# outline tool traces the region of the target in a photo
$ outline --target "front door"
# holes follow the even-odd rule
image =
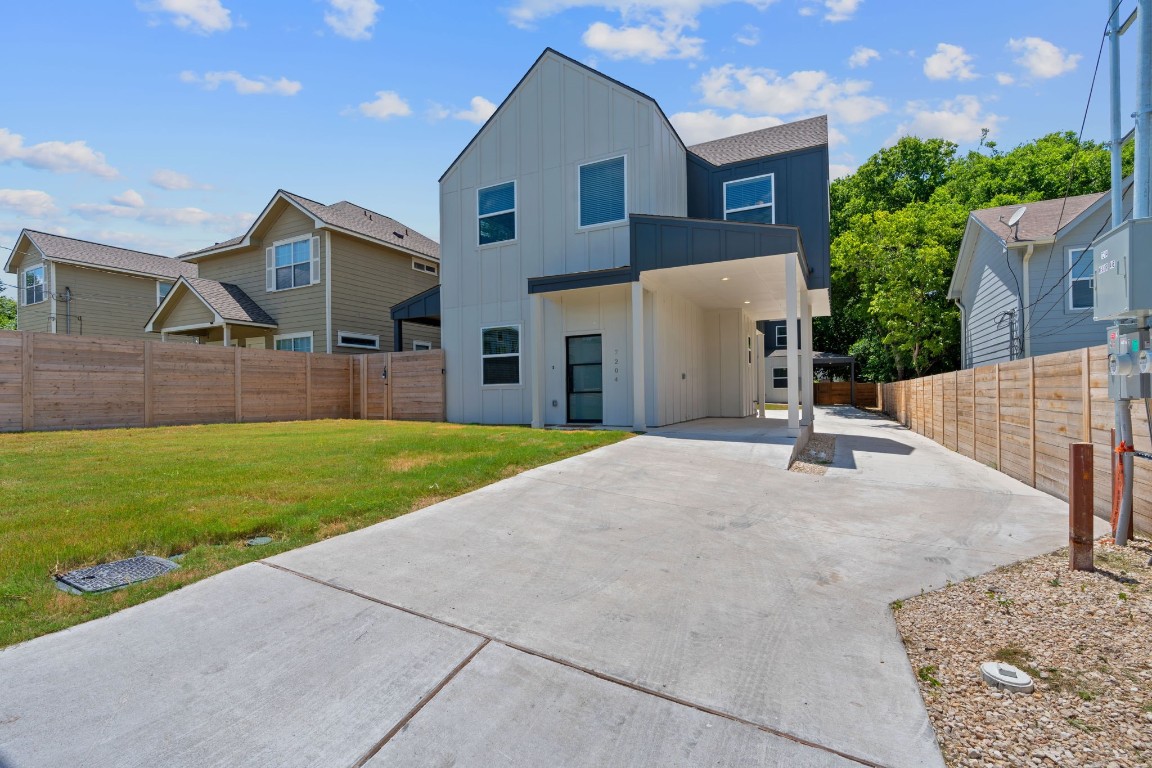
[[[603,415],[602,336],[598,335],[567,336],[567,422],[572,423],[602,423]]]

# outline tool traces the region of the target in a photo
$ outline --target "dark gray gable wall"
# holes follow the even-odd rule
[[[725,182],[767,174],[774,174],[775,192],[775,224],[796,226],[800,229],[808,264],[812,270],[808,284],[810,289],[825,289],[830,287],[829,204],[829,152],[824,146],[716,167],[690,152],[687,153],[687,217],[692,218],[724,219],[723,186]]]

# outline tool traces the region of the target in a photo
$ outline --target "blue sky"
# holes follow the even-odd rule
[[[0,84],[0,246],[11,246],[23,226],[172,256],[241,233],[279,187],[328,203],[349,199],[438,237],[437,178],[545,47],[552,47],[657,98],[688,144],[822,113],[831,115],[833,175],[844,174],[899,135],[945,136],[967,149],[976,145],[983,127],[1005,148],[1055,130],[1078,130],[1107,13],[1106,3],[971,0],[963,5],[896,0],[511,0],[496,4],[385,0],[45,0],[35,3],[9,3],[3,11],[6,63]],[[1105,53],[1085,136],[1103,141],[1107,130],[1107,57]],[[1125,97],[1134,100],[1134,34],[1124,37]],[[1123,0],[1120,14],[1126,19],[1136,0]]]

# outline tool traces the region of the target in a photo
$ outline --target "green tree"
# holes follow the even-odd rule
[[[15,301],[9,297],[0,296],[0,329],[9,330],[14,330],[16,327],[17,306]]]

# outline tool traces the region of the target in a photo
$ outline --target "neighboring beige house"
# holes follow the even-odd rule
[[[17,329],[22,330],[77,335],[97,335],[136,338],[149,338],[143,327],[177,278],[197,276],[196,264],[162,256],[25,229],[20,234],[3,270],[15,275],[18,291]]]
[[[395,348],[390,307],[439,283],[439,247],[436,242],[392,219],[345,201],[326,205],[280,190],[244,235],[180,257],[182,261],[198,268],[198,274],[178,281],[147,322],[148,332],[196,337],[201,343],[333,353],[358,353],[367,350],[391,351]],[[439,328],[405,323],[402,349],[440,348]]]

